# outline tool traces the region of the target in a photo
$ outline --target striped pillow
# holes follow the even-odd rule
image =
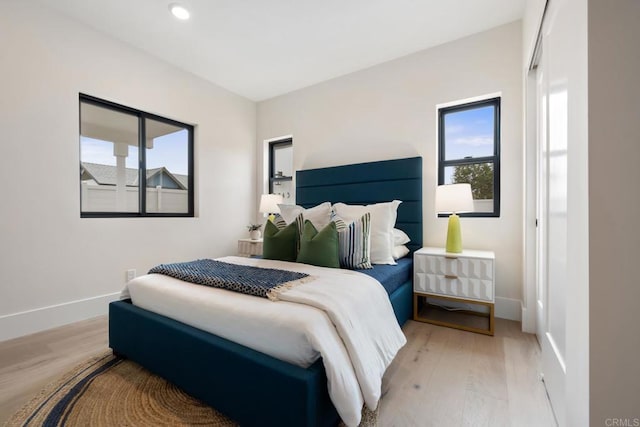
[[[275,214],[275,216],[272,221],[275,226],[279,229],[283,229],[284,228],[288,225],[284,219],[280,214]]]
[[[366,213],[360,218],[348,224],[341,218],[333,212],[331,218],[336,225],[338,231],[339,247],[339,256],[341,268],[352,269],[369,269],[373,268],[370,260],[370,213]]]

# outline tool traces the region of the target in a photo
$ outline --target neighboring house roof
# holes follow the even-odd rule
[[[83,162],[81,162],[83,179],[93,179],[98,185],[116,185],[117,172],[117,168],[116,166]],[[126,186],[137,186],[138,176],[138,169],[126,168]]]
[[[173,177],[177,179],[184,188],[187,189],[188,187],[189,182],[188,181],[188,175],[174,174],[173,173]]]
[[[81,162],[82,172],[82,180],[93,179],[99,185],[116,185],[117,167],[112,165],[108,165],[85,162]],[[173,174],[164,167],[159,168],[148,169],[146,174],[149,181],[155,174],[163,173],[175,182],[179,188],[187,190],[188,186],[188,176],[185,175]],[[130,168],[126,168],[126,186],[138,186],[138,169]]]

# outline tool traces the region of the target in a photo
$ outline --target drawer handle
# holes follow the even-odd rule
[[[459,257],[452,255],[445,255],[445,258],[448,259],[456,259]]]
[[[445,277],[447,279],[457,279],[458,277],[457,275],[453,275],[445,274],[444,278]]]

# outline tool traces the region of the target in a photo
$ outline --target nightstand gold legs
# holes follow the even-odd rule
[[[413,311],[413,320],[482,334],[493,336],[495,324],[494,311],[494,304],[488,302],[472,301],[465,299],[435,295],[418,293],[414,292]],[[472,311],[473,310],[457,310],[448,312],[437,305],[430,304],[426,301],[426,297],[436,300],[450,301],[467,304],[480,305],[488,308],[488,313]],[[477,324],[481,322],[489,325],[487,328],[482,328]],[[457,320],[461,323],[455,323],[450,320]]]

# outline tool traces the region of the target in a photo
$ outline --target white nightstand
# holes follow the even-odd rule
[[[414,320],[490,335],[494,335],[495,272],[495,256],[493,252],[487,251],[465,250],[460,254],[446,253],[443,248],[427,248],[418,249],[414,254]],[[456,309],[446,314],[438,305],[447,305],[449,301],[464,306],[471,305],[473,309]],[[477,326],[478,316],[486,318],[483,323],[487,324],[487,329]],[[451,322],[447,317],[457,317],[460,323]]]
[[[238,255],[243,256],[250,257],[256,255],[261,256],[263,252],[263,239],[251,240],[253,239],[238,239]]]

